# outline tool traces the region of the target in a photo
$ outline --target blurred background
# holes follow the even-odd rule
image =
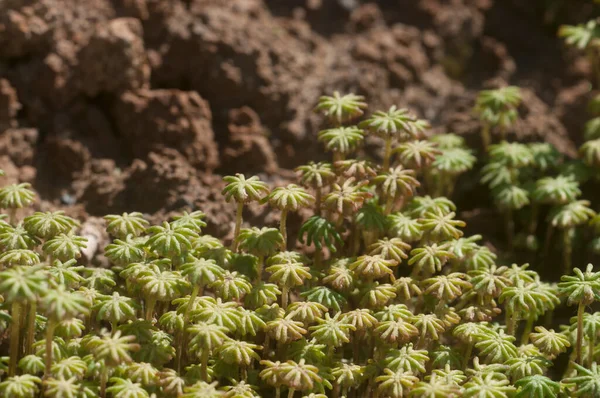
[[[510,84],[521,86],[524,99],[515,133],[523,141],[546,140],[570,155],[581,142],[587,102],[595,94],[590,85],[590,66],[584,52],[569,48],[556,36],[560,24],[580,24],[600,15],[598,5],[582,0],[178,0],[4,0],[0,2],[0,168],[7,172],[3,183],[30,182],[40,197],[36,209],[66,209],[69,214],[82,218],[132,210],[144,212],[157,219],[183,208],[204,210],[209,224],[207,232],[221,237],[229,233],[234,212],[221,196],[222,176],[233,173],[258,174],[273,185],[293,178],[293,168],[312,159],[327,158],[315,136],[324,126],[323,118],[311,111],[321,94],[352,92],[366,96],[371,111],[395,105],[409,108],[432,123],[433,132],[455,132],[466,136],[478,148],[479,123],[471,111],[478,90]],[[250,207],[252,222],[271,224],[275,216]],[[380,143],[373,137],[364,148],[366,156],[379,157]],[[490,202],[485,192],[479,202]]]

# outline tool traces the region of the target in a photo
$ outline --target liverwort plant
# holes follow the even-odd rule
[[[509,245],[509,249],[512,249],[512,243],[514,239],[514,212],[521,209],[530,203],[528,192],[525,189],[515,185],[502,185],[493,191],[494,201],[499,209],[504,212],[506,220],[505,221],[506,225],[507,241]]]
[[[327,247],[331,253],[337,252],[337,248],[342,246],[344,242],[341,236],[333,224],[326,219],[319,216],[313,216],[306,221],[301,227],[299,233],[299,239],[301,243],[305,243],[308,245],[314,244],[315,248],[315,256],[314,263],[315,267],[320,267],[322,251],[323,247]]]
[[[40,378],[32,375],[26,374],[26,375],[10,377],[0,383],[0,391],[3,396],[25,397],[32,398],[36,396],[39,390],[39,384],[41,384]]]
[[[572,244],[575,227],[586,223],[596,214],[593,210],[589,208],[591,202],[584,200],[577,200],[569,203],[553,210],[550,216],[550,222],[553,228],[557,228],[562,230],[563,238],[562,246],[563,252],[564,273],[569,273],[572,267]]]
[[[318,137],[319,141],[324,143],[326,150],[333,152],[333,161],[342,161],[351,153],[357,149],[364,139],[364,131],[356,126],[351,126],[349,127],[338,127],[321,131],[319,132]]]
[[[106,334],[101,337],[95,336],[88,341],[87,345],[93,356],[97,361],[101,362],[101,366],[100,397],[106,397],[106,387],[110,370],[121,364],[132,362],[131,352],[140,349],[140,345],[133,342],[137,339],[132,335],[123,335],[119,330],[113,334]]]
[[[368,106],[363,96],[352,94],[341,95],[338,91],[334,91],[333,96],[322,96],[314,110],[324,114],[332,125],[341,125],[351,121],[363,115],[364,111]]]
[[[395,206],[402,207],[407,198],[412,197],[416,189],[420,184],[415,177],[415,171],[408,169],[404,169],[401,165],[385,171],[373,178],[373,181],[380,193],[380,196],[385,204],[384,214],[388,215],[393,211]]]
[[[427,172],[428,186],[431,191],[433,196],[439,197],[440,196],[451,197],[454,191],[457,179],[461,175],[474,167],[476,159],[471,150],[464,148],[451,148],[442,150],[433,162]]]
[[[287,185],[289,186],[275,188],[269,195],[265,197],[264,201],[268,201],[270,205],[281,210],[280,221],[280,232],[283,238],[281,250],[285,250],[287,246],[287,229],[286,225],[287,215],[290,210],[296,212],[301,208],[310,206],[315,200],[313,196],[308,193],[302,188],[294,184]]]
[[[407,168],[409,168],[420,171],[428,167],[441,152],[437,147],[435,142],[424,140],[415,140],[413,141],[408,141],[400,144],[394,149],[394,153],[398,154],[400,164]]]
[[[69,292],[64,286],[60,285],[57,287],[46,290],[42,298],[41,303],[47,318],[45,342],[45,376],[47,377],[51,374],[51,369],[53,352],[52,345],[54,337],[54,332],[58,322],[81,315],[85,316],[89,313],[90,307],[90,303],[82,294],[75,292]]]
[[[556,206],[566,204],[572,202],[582,194],[578,182],[571,176],[564,176],[560,175],[555,177],[544,177],[536,181],[532,194],[532,217],[529,228],[529,233],[534,234],[536,230],[537,222],[537,215],[540,204],[548,204]]]
[[[152,321],[155,313],[155,309],[157,302],[168,302],[181,296],[184,290],[188,288],[189,284],[181,275],[180,271],[174,271],[162,270],[158,267],[153,270],[140,272],[137,282],[144,299],[145,320]]]
[[[600,298],[600,272],[593,272],[593,265],[589,263],[584,273],[578,267],[573,270],[575,274],[574,276],[563,275],[558,286],[561,295],[567,298],[568,305],[578,304],[577,317],[577,332],[576,355],[576,361],[581,364],[582,356],[583,332],[583,319],[585,308]]]
[[[281,248],[284,242],[282,234],[277,229],[264,227],[259,229],[259,228],[254,227],[249,229],[243,229],[238,236],[240,242],[239,246],[243,250],[258,257],[257,268],[257,281],[262,281],[262,271],[265,263],[264,259],[274,253],[280,248]]]
[[[35,309],[28,314],[30,321],[36,314],[35,307],[35,303],[39,300],[39,296],[47,290],[47,275],[40,266],[27,267],[23,266],[19,266],[0,272],[0,293],[6,303],[10,305],[11,310],[10,353],[10,361],[8,369],[9,376],[14,376],[20,351],[19,347],[20,343],[19,339],[22,327],[21,323],[25,316],[25,311],[28,305]],[[32,337],[34,333],[34,324],[30,322],[27,333],[28,339],[28,343],[32,343]]]
[[[305,186],[312,188],[315,192],[314,198],[315,208],[315,215],[321,215],[321,205],[323,193],[323,189],[328,186],[334,181],[336,176],[332,168],[331,164],[323,162],[315,163],[311,161],[306,165],[297,167],[296,170],[300,177],[300,183]]]
[[[334,154],[335,162],[310,162],[297,168],[297,180],[284,172],[279,187],[239,174],[225,178],[224,199],[237,204],[232,246],[227,248],[211,221],[200,209],[181,209],[167,221],[133,211],[104,217],[110,241],[91,258],[83,258],[90,226],[68,216],[70,209],[50,212],[45,202],[38,211],[14,209],[35,204],[29,186],[1,188],[0,207],[10,214],[0,214],[0,339],[7,356],[0,356],[0,395],[10,397],[197,398],[273,396],[277,398],[374,397],[523,397],[598,396],[600,313],[591,309],[600,296],[600,278],[591,265],[562,276],[559,284],[547,279],[561,262],[566,269],[583,256],[598,254],[576,251],[600,233],[600,217],[591,197],[598,182],[593,176],[600,152],[592,140],[580,152],[583,159],[571,160],[547,143],[502,142],[489,146],[480,182],[489,187],[495,207],[507,218],[506,245],[499,245],[486,212],[474,211],[486,197],[475,195],[473,175],[457,178],[475,166],[479,158],[456,133],[423,137],[429,124],[398,108],[376,113],[361,122],[366,105],[361,96],[336,94],[322,98],[316,109],[327,117],[329,127],[319,137]],[[506,132],[513,127],[519,100],[513,88],[483,93],[478,104],[488,128]],[[518,245],[512,253],[506,248],[523,233],[537,242],[537,220],[546,215],[550,229],[563,232],[563,258],[539,258],[530,254],[525,261]],[[353,157],[368,132],[385,140],[383,169],[373,162],[370,145]],[[265,214],[242,227],[244,205],[250,202],[264,204]],[[565,316],[563,304],[577,305],[576,317]],[[447,197],[455,192],[462,194],[456,204]],[[562,370],[569,354],[572,363]],[[280,213],[279,225],[270,225]]]
[[[116,238],[123,239],[130,235],[134,237],[139,236],[146,231],[146,229],[149,225],[148,221],[144,219],[142,214],[138,212],[133,212],[131,213],[124,213],[120,215],[106,215],[104,218],[107,223],[107,232]]]
[[[541,292],[536,291],[531,284],[527,284],[522,280],[518,280],[514,286],[506,286],[499,297],[500,303],[506,301],[507,305],[506,314],[507,333],[514,336],[518,320],[525,318],[530,314],[537,312],[543,304],[544,297]]]
[[[32,184],[26,183],[19,184],[15,184],[3,187],[0,191],[0,209],[7,209],[9,212],[9,223],[14,225],[16,222],[16,216],[18,209],[24,208],[30,206],[33,202],[35,198],[35,193],[30,189]]]
[[[563,382],[568,385],[573,385],[575,388],[574,396],[580,397],[600,395],[600,387],[598,381],[600,378],[600,368],[595,361],[589,368],[587,368],[578,364],[573,364],[577,372],[575,376],[564,379]]]
[[[568,337],[561,333],[559,333],[552,329],[549,330],[542,326],[535,326],[535,332],[530,334],[529,338],[538,349],[550,359],[554,359],[559,354],[566,351],[571,344]]]
[[[232,251],[237,251],[238,238],[243,220],[243,208],[246,203],[260,200],[270,192],[265,182],[260,181],[258,177],[254,176],[247,178],[242,174],[237,174],[234,176],[227,176],[223,179],[227,184],[222,193],[228,202],[235,201],[237,205],[236,216],[236,220],[233,238],[231,247]]]
[[[324,197],[324,206],[329,212],[330,218],[335,218],[335,224],[338,229],[342,228],[345,217],[353,215],[364,205],[365,201],[374,195],[363,188],[367,185],[366,181],[355,183],[354,178],[349,178],[342,184],[334,183],[330,192]]]
[[[379,111],[375,112],[372,116],[359,124],[360,127],[369,131],[372,133],[382,137],[384,141],[383,169],[387,171],[390,167],[394,140],[401,142],[408,140],[420,138],[429,126],[427,123],[419,120],[406,109],[400,108],[399,110],[396,106],[392,106],[387,112]]]
[[[600,55],[598,55],[598,47],[600,44],[600,26],[598,20],[591,20],[584,24],[574,25],[562,25],[558,32],[558,36],[564,39],[567,44],[581,50],[585,51],[592,68],[593,77],[597,86],[600,86]]]
[[[285,310],[287,307],[290,288],[303,285],[306,279],[311,279],[310,269],[305,265],[308,261],[307,257],[295,252],[281,252],[271,257],[270,257],[267,263],[270,266],[266,268],[267,272],[271,273],[269,280],[281,287],[281,307]]]
[[[517,108],[521,101],[521,96],[519,88],[514,86],[508,86],[497,89],[480,91],[476,101],[475,111],[482,123],[482,128],[481,135],[484,148],[487,149],[492,142],[491,135],[492,129],[497,128],[500,133],[501,140],[505,140],[507,130],[514,124],[518,116]]]
[[[175,261],[179,258],[184,258],[192,248],[192,240],[198,237],[197,233],[193,230],[184,226],[163,222],[162,226],[153,226],[146,229],[150,236],[146,243],[150,249],[161,256]]]
[[[187,305],[184,314],[181,327],[182,332],[179,344],[178,358],[179,362],[186,351],[188,328],[191,312],[195,308],[196,298],[199,296],[203,296],[205,287],[213,283],[218,279],[223,277],[225,270],[218,265],[211,259],[199,259],[189,256],[187,262],[180,267],[181,275],[185,277],[192,287],[192,291]]]
[[[42,239],[50,239],[62,233],[67,233],[72,229],[79,226],[78,222],[72,218],[65,215],[63,211],[58,211],[54,212],[37,212],[30,216],[24,218],[23,224],[28,233]]]

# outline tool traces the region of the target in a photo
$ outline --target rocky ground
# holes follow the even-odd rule
[[[557,24],[585,22],[592,15],[591,2],[577,0],[548,2],[543,0],[388,0],[374,2],[351,0],[5,0],[0,3],[0,168],[6,170],[8,182],[30,182],[40,196],[38,209],[62,208],[79,217],[138,210],[158,218],[183,208],[200,209],[208,214],[209,232],[222,237],[230,233],[233,210],[221,197],[221,176],[237,172],[260,174],[263,179],[276,183],[293,175],[291,169],[313,157],[326,157],[315,138],[323,120],[311,111],[320,95],[337,90],[365,95],[372,109],[396,105],[408,107],[431,122],[437,132],[451,131],[466,135],[477,148],[478,124],[471,111],[477,90],[507,83],[522,86],[525,97],[516,133],[524,140],[547,140],[568,154],[573,154],[586,119],[584,103],[590,98],[589,65],[579,53],[567,50],[556,36]],[[253,207],[248,215],[268,224],[275,219]],[[377,157],[380,143],[372,141],[364,149]]]

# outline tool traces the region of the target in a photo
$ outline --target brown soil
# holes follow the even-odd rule
[[[525,99],[517,132],[522,140],[548,140],[567,154],[574,154],[586,117],[583,104],[590,97],[589,66],[579,54],[565,49],[555,35],[557,24],[582,22],[594,12],[586,0],[557,2],[557,11],[543,11],[544,0],[384,0],[376,2],[353,0],[6,0],[0,3],[0,167],[7,172],[8,181],[30,181],[41,198],[38,208],[65,208],[77,217],[136,210],[158,217],[185,208],[202,210],[208,214],[209,232],[224,237],[230,232],[233,210],[220,195],[222,175],[238,172],[257,173],[274,184],[290,178],[292,168],[312,158],[326,157],[314,138],[323,121],[311,111],[320,95],[337,90],[366,95],[372,109],[396,105],[409,107],[432,122],[437,132],[452,131],[463,134],[477,147],[478,124],[470,110],[479,89],[507,83],[523,86]],[[274,223],[276,215],[263,215],[259,208],[250,208],[248,216]],[[378,156],[378,142],[366,149]]]

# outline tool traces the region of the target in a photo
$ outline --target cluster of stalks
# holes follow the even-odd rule
[[[353,94],[322,97],[316,109],[325,116],[328,127],[317,135],[334,161],[313,163],[297,167],[298,180],[275,188],[255,176],[225,176],[223,196],[237,206],[234,236],[230,243],[204,233],[205,215],[200,211],[185,212],[159,225],[152,225],[138,212],[105,216],[107,233],[113,238],[103,252],[111,266],[101,269],[80,259],[87,240],[78,235],[80,223],[61,212],[28,212],[36,197],[28,184],[7,185],[0,190],[0,206],[8,215],[0,219],[0,331],[7,340],[9,356],[0,358],[0,395],[8,397],[94,397],[133,398],[156,397],[377,397],[557,397],[561,395],[600,396],[597,342],[600,314],[585,311],[600,295],[600,275],[592,267],[571,269],[569,245],[578,227],[590,221],[599,230],[600,222],[586,201],[579,200],[581,177],[578,166],[597,167],[600,162],[592,140],[582,146],[582,164],[565,160],[547,144],[491,143],[491,130],[506,134],[516,116],[518,89],[511,88],[503,93],[485,92],[476,106],[483,119],[489,159],[482,178],[493,190],[495,203],[506,216],[508,242],[515,238],[514,214],[530,208],[530,222],[523,226],[526,236],[536,236],[538,215],[550,212],[549,228],[562,230],[566,271],[559,284],[546,282],[526,264],[501,264],[496,254],[481,242],[481,235],[466,236],[451,197],[460,175],[474,168],[477,159],[461,137],[452,134],[428,135],[429,124],[407,110],[394,107],[365,116],[367,105],[362,97]],[[243,222],[244,208],[252,201],[280,212],[280,226],[250,226]],[[552,327],[551,313],[563,304],[577,305],[577,315],[569,324]],[[360,146],[368,134],[382,139],[383,155],[379,161],[365,156]],[[288,235],[288,214],[313,212],[303,220],[296,240]],[[562,359],[569,360],[563,375],[551,366]]]

